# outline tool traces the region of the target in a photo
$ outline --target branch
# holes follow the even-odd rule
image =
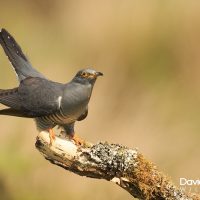
[[[97,144],[92,144],[88,143],[83,146],[76,146],[73,141],[56,137],[56,139],[50,147],[49,142],[49,134],[46,132],[42,132],[37,136],[36,148],[42,153],[44,157],[52,163],[81,176],[85,176],[98,179],[103,179],[114,182],[127,191],[134,197],[143,200],[163,199],[172,200],[199,200],[200,196],[193,194],[187,194],[173,184],[165,175],[158,171],[157,167],[152,163],[145,159],[143,155],[139,153],[137,148],[129,148],[116,144],[109,144],[106,142],[101,142]]]

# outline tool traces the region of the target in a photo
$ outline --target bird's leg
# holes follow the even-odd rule
[[[54,129],[48,129],[50,141],[50,145],[52,145],[52,144],[55,139],[55,134],[53,130]]]
[[[81,146],[86,142],[76,134],[74,132],[72,136],[70,133],[69,138],[72,139],[75,143],[77,145],[81,145]]]
[[[75,135],[74,128],[74,123],[70,124],[68,124],[64,126],[64,129],[69,138],[69,139],[74,141],[76,145],[82,145],[86,142],[78,136],[77,135],[76,133]]]

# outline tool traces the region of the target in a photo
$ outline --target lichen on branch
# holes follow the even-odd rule
[[[173,184],[168,177],[161,173],[153,163],[149,161],[140,153],[139,153],[137,148],[130,148],[117,144],[110,144],[106,142],[101,142],[94,144],[87,142],[82,146],[75,145],[73,141],[57,137],[53,144],[49,146],[50,140],[47,132],[41,132],[38,136],[36,142],[36,148],[42,153],[44,157],[52,163],[81,176],[85,176],[98,179],[103,179],[114,182],[121,187],[130,193],[133,197],[144,200],[158,200],[162,199],[171,200],[196,200],[200,199],[198,195],[187,194]]]

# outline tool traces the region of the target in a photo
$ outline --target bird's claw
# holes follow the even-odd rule
[[[83,146],[85,143],[85,141],[81,138],[75,134],[69,139],[72,139],[76,145]]]
[[[63,138],[64,139],[68,138],[68,139],[73,141],[75,144],[75,145],[82,146],[86,144],[85,140],[84,140],[81,138],[76,134],[75,133],[71,134],[67,134],[65,131],[61,130],[59,137]]]

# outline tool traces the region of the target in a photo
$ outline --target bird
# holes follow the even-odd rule
[[[47,78],[33,67],[28,59],[23,52],[21,48],[14,38],[6,29],[2,28],[0,31],[0,43],[12,66],[17,75],[19,86],[11,89],[0,89],[0,103],[8,107],[0,110],[0,115],[6,115],[18,117],[31,118],[35,119],[36,125],[39,132],[46,130],[49,134],[51,146],[55,139],[55,134],[53,128],[57,126],[61,127],[65,134],[65,136],[73,140],[77,144],[82,145],[82,140],[75,134],[74,127],[76,121],[84,120],[88,114],[88,104],[90,100],[94,84],[99,76],[103,76],[103,73],[90,68],[83,69],[79,70],[71,80],[70,82],[64,83],[55,82]]]

